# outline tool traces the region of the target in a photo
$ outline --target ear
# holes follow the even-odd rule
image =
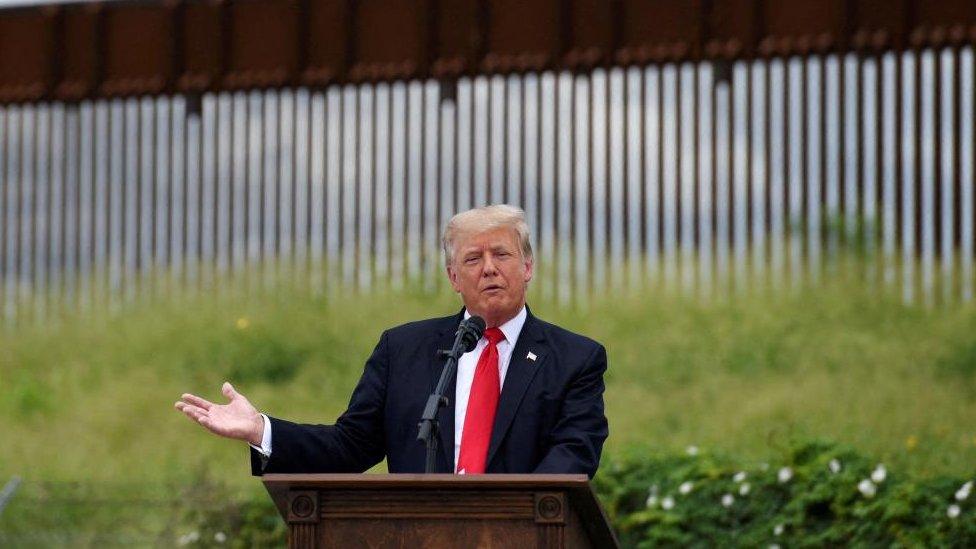
[[[525,264],[524,280],[527,284],[532,278],[533,274],[533,270],[534,264],[532,259],[529,259],[524,262]]]
[[[451,264],[446,267],[446,273],[448,277],[450,283],[452,287],[456,293],[460,293],[459,277],[457,272]]]

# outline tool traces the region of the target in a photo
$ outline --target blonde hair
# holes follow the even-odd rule
[[[455,243],[460,235],[485,232],[497,228],[510,228],[515,231],[520,249],[524,260],[531,261],[533,257],[530,241],[529,228],[525,218],[525,212],[520,208],[505,204],[496,204],[472,209],[456,214],[447,224],[443,234],[442,243],[447,266],[452,263]]]

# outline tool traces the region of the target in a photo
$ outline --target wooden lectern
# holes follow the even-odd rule
[[[382,475],[336,474],[297,475],[267,474],[262,480],[288,526],[288,543],[291,548],[413,547],[514,548],[617,547],[618,543],[585,475],[502,475],[400,474]]]

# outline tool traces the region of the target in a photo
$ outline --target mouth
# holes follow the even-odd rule
[[[502,286],[493,284],[494,285],[489,285],[481,289],[482,293],[495,293],[504,289]]]

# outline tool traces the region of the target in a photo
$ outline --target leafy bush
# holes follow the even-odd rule
[[[286,526],[270,498],[265,494],[256,497],[235,495],[222,483],[211,480],[208,474],[202,474],[194,485],[186,489],[181,499],[185,504],[182,509],[181,526],[176,541],[177,545],[195,547],[221,547],[244,548],[283,547],[286,543]]]
[[[973,482],[950,478],[910,479],[893,472],[850,449],[834,444],[815,442],[795,446],[782,463],[743,468],[717,456],[700,453],[691,447],[687,455],[641,455],[633,451],[622,459],[606,462],[594,484],[624,546],[629,547],[686,546],[813,547],[841,545],[882,546],[976,547],[976,504],[970,494]]]

